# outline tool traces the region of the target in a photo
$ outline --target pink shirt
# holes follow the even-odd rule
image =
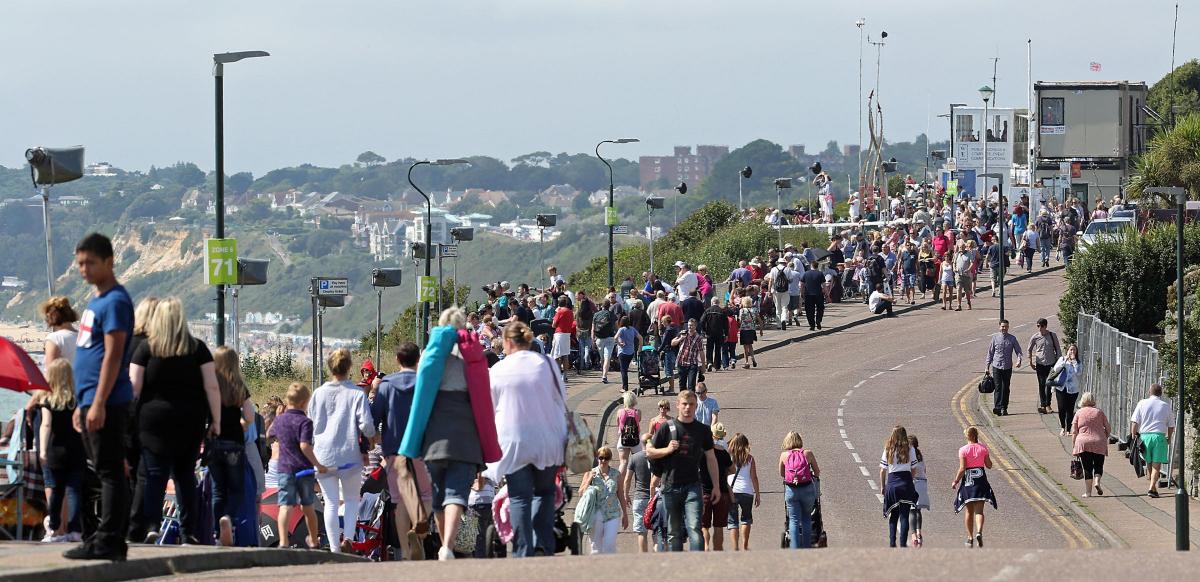
[[[638,426],[640,427],[641,417],[640,410],[636,409],[623,408],[623,409],[619,411],[617,421],[618,431],[624,424],[625,417],[633,416]]]
[[[974,468],[981,468],[985,467],[985,460],[989,453],[988,448],[984,445],[980,443],[970,443],[960,448],[959,452],[959,456],[965,460],[965,467],[969,469]]]
[[[1078,455],[1084,452],[1107,455],[1108,449],[1108,439],[1111,432],[1111,428],[1105,414],[1099,409],[1093,406],[1087,406],[1079,408],[1074,417],[1072,431],[1075,436],[1072,455]]]

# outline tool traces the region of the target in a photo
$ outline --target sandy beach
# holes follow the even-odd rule
[[[30,324],[17,324],[6,322],[0,322],[0,335],[18,344],[28,352],[33,353],[43,351],[43,346],[47,332],[43,327]]]

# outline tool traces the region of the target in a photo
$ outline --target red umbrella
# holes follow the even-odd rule
[[[51,390],[40,369],[24,349],[0,336],[0,388],[24,392],[35,390]]]

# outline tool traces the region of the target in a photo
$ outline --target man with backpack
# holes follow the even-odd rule
[[[867,283],[866,287],[868,291],[874,290],[877,284],[883,284],[885,281],[886,259],[882,254],[882,248],[876,248],[868,257],[866,261],[866,273]],[[868,297],[864,296],[864,303],[868,303]]]
[[[615,345],[616,317],[612,311],[612,304],[609,299],[605,299],[599,310],[594,314],[592,322],[592,342],[600,354],[602,366],[601,370],[602,374],[601,382],[608,383],[607,374]]]
[[[780,257],[768,275],[775,305],[776,314],[781,330],[786,330],[789,315],[788,308],[790,297],[789,290],[791,269],[786,266],[787,261]]]
[[[713,298],[712,304],[703,314],[699,322],[699,328],[704,332],[706,339],[706,358],[708,362],[707,371],[720,370],[722,358],[721,352],[728,329],[728,322],[725,311],[721,306],[719,298]]]
[[[712,483],[720,482],[712,433],[709,427],[696,420],[697,396],[689,390],[681,390],[677,398],[678,417],[660,425],[646,451],[652,462],[652,473],[658,477],[663,489],[663,499],[668,521],[668,543],[671,551],[682,551],[684,531],[689,539],[689,551],[704,551],[701,524],[701,516],[703,505],[703,492],[700,477],[700,470],[707,470]],[[721,489],[713,489],[710,500],[714,505],[720,501]]]

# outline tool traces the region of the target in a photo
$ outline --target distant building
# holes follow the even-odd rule
[[[107,177],[112,177],[117,176],[123,171],[114,167],[108,162],[99,162],[99,163],[87,165],[84,171],[84,176]]]
[[[575,198],[579,194],[576,189],[568,184],[562,184],[558,185],[553,185],[539,192],[538,197],[542,204],[562,210],[566,210],[571,208]]]
[[[87,206],[91,203],[89,199],[79,196],[62,196],[54,198],[60,206],[69,207],[82,207]]]
[[[662,179],[672,183],[685,182],[696,185],[710,174],[715,163],[729,153],[729,146],[698,145],[694,155],[690,146],[675,146],[673,156],[643,156],[639,158],[639,170],[640,184],[643,189],[651,187]]]
[[[614,187],[613,195],[614,201],[632,197],[640,197],[642,191],[631,186],[622,185]],[[605,206],[608,202],[609,190],[606,188],[594,192],[587,197],[590,205],[597,206]]]
[[[0,289],[5,290],[9,290],[22,291],[28,286],[27,282],[14,276],[4,276],[0,281]]]

